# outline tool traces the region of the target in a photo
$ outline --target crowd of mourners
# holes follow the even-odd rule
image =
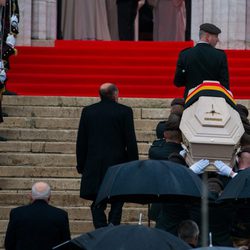
[[[236,108],[241,118],[245,131],[240,141],[240,149],[237,153],[236,159],[233,169],[221,161],[215,161],[214,165],[218,171],[206,172],[208,176],[207,182],[207,186],[210,193],[209,206],[209,230],[212,234],[212,240],[214,245],[221,246],[228,246],[243,247],[240,249],[250,249],[250,218],[248,214],[248,207],[247,203],[239,205],[230,204],[229,207],[215,202],[227,184],[236,176],[238,172],[243,171],[250,167],[250,141],[248,113],[247,107],[241,104],[237,104]],[[156,131],[157,139],[152,144],[149,150],[149,158],[159,160],[167,160],[176,162],[183,165],[188,166],[185,160],[186,151],[182,147],[182,134],[179,127],[184,107],[184,99],[180,98],[172,100],[170,114],[166,121],[161,121],[157,124]],[[177,236],[179,235],[178,231],[178,227],[184,220],[192,220],[188,224],[190,228],[189,235],[191,239],[197,238],[195,245],[199,244],[198,235],[200,230],[193,230],[201,227],[201,215],[200,204],[196,205],[184,204],[181,207],[178,203],[152,204],[149,215],[151,219],[156,222],[156,227],[172,233]],[[202,178],[205,169],[209,163],[207,159],[202,159],[189,167],[192,170]],[[186,229],[189,227],[186,224]]]

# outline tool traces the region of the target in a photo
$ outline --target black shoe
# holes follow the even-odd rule
[[[4,112],[2,112],[2,116],[4,117],[8,117],[8,114]]]
[[[3,137],[0,136],[0,141],[7,141],[7,139]]]
[[[17,95],[17,93],[10,91],[6,89],[3,94],[4,95]]]

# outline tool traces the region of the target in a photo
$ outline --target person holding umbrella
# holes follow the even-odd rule
[[[80,191],[80,197],[84,199],[92,200],[91,210],[93,221],[95,228],[104,227],[111,223],[115,225],[120,224],[122,213],[123,202],[112,202],[110,212],[107,220],[105,212],[107,204],[103,204],[95,206],[96,197],[105,174],[109,167],[118,164],[131,161],[138,159],[138,151],[133,118],[133,112],[131,108],[127,106],[118,103],[118,88],[113,83],[105,83],[100,86],[99,92],[101,100],[97,103],[91,105],[84,108],[81,115],[78,132],[76,146],[77,169],[78,173],[82,175]]]

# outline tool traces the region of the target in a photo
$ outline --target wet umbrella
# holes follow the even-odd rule
[[[77,246],[82,249],[89,250],[185,250],[191,247],[180,239],[169,233],[159,229],[155,228],[151,228],[141,225],[124,225],[114,226],[110,225],[110,226],[97,229],[97,230],[84,234],[70,241]]]
[[[131,202],[145,204],[153,202],[168,201],[183,201],[186,197],[189,202],[193,199],[196,200],[200,200],[202,193],[202,183],[199,177],[189,169],[182,165],[170,161],[156,160],[137,160],[113,166],[109,168],[104,178],[96,200],[96,205],[102,202],[118,201]]]
[[[245,200],[243,201],[250,199],[250,168],[241,171],[227,184],[222,193],[217,201],[219,202],[234,201],[238,201]]]
[[[206,247],[196,248],[192,248],[192,250],[234,250],[239,248],[224,247],[221,247],[215,246],[213,247]]]

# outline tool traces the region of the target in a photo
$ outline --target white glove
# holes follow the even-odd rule
[[[224,176],[228,176],[229,177],[232,170],[229,166],[224,163],[223,161],[218,160],[214,162],[214,165],[218,171],[216,172],[219,174]]]
[[[0,71],[0,82],[3,83],[5,82],[6,78],[6,73],[4,69]]]
[[[15,47],[16,41],[16,40],[13,34],[8,34],[6,41],[7,44],[13,48]]]
[[[10,20],[12,25],[12,22],[17,22],[18,24],[18,19],[16,15],[12,15]]]
[[[18,30],[18,21],[19,23],[17,16],[16,15],[12,15],[10,21],[12,26]]]
[[[205,159],[201,159],[201,160],[193,164],[190,168],[194,173],[199,174],[203,173],[205,168],[209,165],[209,160]]]
[[[179,153],[185,160],[186,154],[187,156],[187,151],[184,149],[179,152]]]
[[[3,68],[4,70],[4,64],[2,60],[0,60],[0,72]]]

